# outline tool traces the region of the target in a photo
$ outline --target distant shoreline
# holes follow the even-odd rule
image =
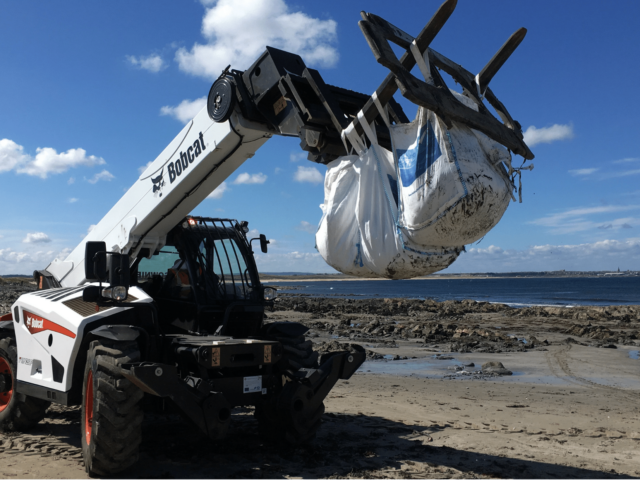
[[[640,278],[640,272],[635,271],[631,272],[589,272],[542,272],[502,273],[498,274],[494,273],[472,274],[436,274],[413,278],[409,280],[445,280],[468,279],[502,279],[525,278],[547,279],[554,278]],[[261,282],[310,282],[333,281],[369,281],[388,280],[383,278],[362,278],[341,274],[273,275],[268,274],[260,276]]]

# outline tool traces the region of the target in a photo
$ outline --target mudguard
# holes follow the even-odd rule
[[[139,328],[134,326],[126,325],[104,325],[89,332],[90,334],[107,339],[117,341],[132,341],[137,339],[140,334]]]

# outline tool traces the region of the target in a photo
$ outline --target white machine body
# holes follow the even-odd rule
[[[80,287],[40,290],[22,295],[13,306],[14,328],[17,343],[20,347],[17,369],[17,380],[46,388],[50,390],[65,392],[71,388],[73,369],[70,367],[74,364],[87,325],[104,319],[128,309],[119,307],[104,308],[82,300],[84,285]],[[151,298],[141,288],[133,287],[129,290],[129,302],[152,302]]]

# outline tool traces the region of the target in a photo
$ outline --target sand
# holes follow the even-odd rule
[[[276,311],[268,313],[269,321],[298,320],[312,327],[308,335],[321,350],[335,343],[360,343],[381,360],[367,361],[349,381],[340,381],[326,400],[326,414],[316,441],[307,446],[282,447],[261,443],[251,409],[235,409],[228,439],[219,443],[209,442],[178,416],[145,416],[140,463],[122,474],[122,478],[281,478],[285,477],[382,478],[519,478],[552,477],[607,478],[640,476],[640,373],[638,329],[640,325],[640,309],[558,309],[557,314],[497,308],[470,303],[452,302],[420,310],[416,304],[388,300],[392,308],[329,299],[316,302],[301,298],[283,299]],[[26,435],[0,434],[0,478],[86,478],[77,448],[80,444],[79,409],[54,406],[43,423]],[[500,361],[513,375],[488,377],[479,366],[489,361]],[[591,324],[588,329],[574,327]]]

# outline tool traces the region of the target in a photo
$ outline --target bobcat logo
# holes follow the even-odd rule
[[[43,329],[43,320],[38,320],[38,319],[27,316],[26,321],[27,326],[32,328],[35,329]]]
[[[160,174],[156,177],[151,179],[153,186],[153,190],[154,196],[162,197],[162,189],[164,185],[163,174],[164,167],[163,169],[162,167]]]

